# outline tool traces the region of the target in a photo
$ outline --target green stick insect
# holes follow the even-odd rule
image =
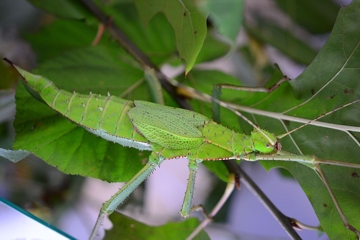
[[[90,238],[94,239],[104,218],[112,213],[154,170],[158,166],[165,160],[186,157],[189,161],[188,165],[190,174],[182,207],[180,213],[182,217],[188,217],[192,209],[192,200],[196,175],[198,164],[203,161],[226,160],[232,159],[253,161],[262,160],[274,160],[289,161],[301,163],[316,171],[326,186],[346,226],[360,236],[359,232],[347,222],[346,218],[338,205],[334,195],[326,180],[325,176],[321,170],[318,164],[326,164],[360,168],[359,164],[322,160],[312,156],[294,155],[283,151],[277,137],[253,124],[254,128],[250,136],[233,131],[196,112],[156,104],[144,101],[129,101],[113,96],[100,96],[96,94],[84,95],[75,92],[71,93],[57,88],[54,83],[43,77],[32,74],[16,66],[7,60],[22,76],[30,93],[39,98],[50,107],[90,132],[107,140],[140,150],[151,151],[147,164],[110,199],[104,203]],[[221,105],[227,105],[216,100]]]

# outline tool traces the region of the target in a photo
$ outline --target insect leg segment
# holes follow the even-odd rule
[[[188,165],[189,171],[189,177],[188,181],[184,198],[182,207],[179,213],[184,218],[189,217],[191,210],[192,206],[192,202],[194,190],[196,175],[198,167],[198,164],[202,162],[202,160],[195,159],[191,159],[190,157]]]
[[[104,204],[104,208],[105,207],[107,212],[112,211],[114,211],[118,205],[122,203],[145,179],[153,172],[153,170],[163,162],[164,158],[153,152],[152,152],[146,165],[129,181],[118,191],[109,201]]]
[[[244,91],[249,92],[260,92],[269,93],[277,89],[281,84],[290,80],[287,76],[283,76],[280,80],[271,86],[266,88],[267,87],[247,87],[239,86],[228,84],[217,84],[217,87],[221,87],[220,88]]]
[[[234,189],[236,184],[235,183],[235,174],[231,173],[230,173],[228,177],[228,182],[225,190],[224,193],[221,198],[213,209],[209,214],[206,214],[206,212],[202,205],[192,209],[196,210],[200,208],[200,209],[203,213],[205,217],[205,219],[197,227],[187,238],[187,240],[193,239],[196,235],[212,221],[214,217],[226,202],[230,196]]]
[[[164,97],[163,97],[161,84],[158,78],[157,78],[155,69],[145,66],[144,73],[144,79],[146,82],[149,89],[150,94],[153,101],[159,104],[164,105],[165,105]]]
[[[288,161],[300,163],[314,170],[316,170],[316,166],[318,163],[314,157],[315,156],[299,155],[295,155],[284,151],[280,151],[279,154],[267,154],[269,155],[263,154],[257,154],[253,160],[252,161],[264,160],[271,161],[284,161],[288,162]],[[250,160],[246,158],[245,160]]]
[[[98,218],[91,234],[90,239],[94,239],[102,223],[104,218],[114,212],[119,205],[143,182],[155,169],[156,167],[160,165],[164,158],[160,156],[157,153],[153,152],[149,157],[149,160],[145,166],[134,176],[130,180],[113,196],[107,201],[103,205],[100,211]]]

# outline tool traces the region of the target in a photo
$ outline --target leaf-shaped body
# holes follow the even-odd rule
[[[190,111],[161,105],[143,101],[134,101],[135,107],[129,110],[128,114],[136,129],[152,143],[156,143],[166,148],[173,149],[186,149],[198,147],[203,142],[203,138],[202,134],[198,128],[210,120],[208,118],[200,114]]]
[[[54,83],[43,77],[34,75],[15,66],[26,82],[40,97],[46,104],[72,121],[78,124],[92,133],[105,139],[122,145],[136,148],[140,150],[152,150],[148,141],[134,129],[127,113],[134,105],[132,101],[125,100],[114,96],[102,96],[97,94],[83,95],[75,92],[71,93],[57,88]]]

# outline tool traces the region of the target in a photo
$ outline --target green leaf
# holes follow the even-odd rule
[[[360,83],[358,79],[360,72],[360,65],[358,60],[360,56],[359,46],[360,42],[360,1],[353,1],[350,5],[341,10],[332,33],[324,46],[308,68],[298,77],[288,84],[284,84],[270,94],[260,93],[255,94],[239,93],[239,97],[248,97],[245,104],[255,108],[276,113],[308,119],[313,119],[336,108],[360,98]],[[346,132],[323,127],[311,126],[309,125],[291,134],[292,140],[288,137],[280,140],[284,150],[297,154],[314,155],[320,158],[359,164],[360,148],[360,134],[356,132]],[[331,239],[355,238],[355,234],[345,228],[337,211],[324,185],[316,173],[302,164],[282,162],[265,162],[267,168],[280,166],[288,169],[301,185],[313,206],[323,228]],[[360,230],[360,184],[360,169],[326,165],[321,167],[324,171],[335,195],[350,224]],[[360,113],[359,102],[333,113],[321,119],[321,122],[360,127]],[[295,128],[301,124],[290,121],[279,121],[274,115],[269,117],[254,115],[247,115],[258,125],[276,134],[281,134]],[[250,132],[251,128],[244,123],[243,128]]]
[[[36,51],[39,62],[41,62],[58,55],[66,51],[82,47],[90,46],[93,40],[96,35],[97,29],[95,26],[90,26],[83,21],[71,20],[56,20],[49,25],[45,27],[40,30],[35,34],[30,34],[26,35],[27,40],[31,43],[33,49]],[[103,43],[109,44],[110,43],[103,38],[98,45],[103,45]]]
[[[220,34],[227,38],[231,41],[233,46],[236,42],[236,39],[241,28],[243,19],[243,15],[244,1],[242,0],[228,0],[224,1],[210,0],[200,1],[199,7],[205,14],[206,16],[209,15],[209,17],[212,21]]]
[[[197,64],[214,60],[222,56],[223,56],[229,52],[230,48],[227,44],[218,40],[209,32],[207,35],[202,48],[198,55],[196,59],[196,64]]]
[[[65,173],[93,177],[114,182],[128,181],[142,166],[142,160],[146,159],[149,154],[130,148],[125,148],[97,137],[58,114],[42,103],[33,98],[20,84],[16,93],[17,113],[14,125],[16,132],[16,140],[14,144],[14,149],[23,149],[31,152],[51,165],[55,166]],[[119,64],[117,60],[120,56],[102,47],[89,47],[74,51],[70,51],[42,64],[38,72],[47,76],[61,88],[86,94],[90,91],[97,93],[106,94],[109,90],[114,96],[122,93],[143,76],[143,72],[135,68],[131,65]],[[126,96],[138,99],[149,95],[145,88],[138,88],[130,93]],[[106,78],[102,77],[106,71]]]
[[[125,240],[128,239],[146,239],[150,240],[154,239],[174,239],[172,240],[180,239],[178,240],[186,239],[199,224],[198,220],[195,218],[191,218],[181,222],[170,222],[164,225],[155,227],[146,225],[133,219],[121,214],[113,214],[109,217],[112,222],[114,227],[106,233],[105,240],[118,239],[120,238]],[[208,235],[202,230],[194,239],[201,240],[205,240],[210,239]]]
[[[311,0],[290,0],[284,1],[280,0],[276,0],[276,2],[281,9],[287,14],[297,23],[308,30],[310,32],[314,34],[321,34],[326,33],[331,31],[336,19],[340,6],[333,1],[323,0],[319,0],[315,1]]]
[[[144,26],[139,17],[134,5],[128,2],[115,1],[107,4],[100,4],[99,6],[107,15],[112,16],[112,20],[151,60],[155,64],[159,66],[165,62],[176,57],[176,41],[173,28],[167,19],[164,14],[157,14]],[[79,21],[79,18],[73,17],[67,17],[59,15],[59,17],[72,18],[67,20],[57,20],[45,27],[35,34],[29,34],[25,37],[31,42],[32,46],[38,54],[38,58],[40,62],[45,60],[65,51],[84,46],[90,46],[96,35],[99,27],[95,24],[90,24],[89,21]],[[225,44],[217,40],[208,34],[205,39],[202,47],[200,46],[201,51],[194,57],[197,63],[209,61],[224,55],[229,51],[229,47]],[[110,36],[105,32],[98,45],[108,44]],[[46,9],[46,2],[36,4],[56,15],[58,12]],[[184,48],[184,51],[189,51],[189,56],[193,53],[191,49]],[[76,4],[72,8],[77,9]],[[60,13],[62,8],[59,5]],[[84,14],[81,19],[86,17]]]
[[[158,14],[152,18],[150,22],[145,26],[142,21],[141,12],[135,8],[134,4],[125,2],[120,4],[114,4],[103,8],[106,14],[113,17],[113,20],[116,24],[135,45],[147,55],[154,64],[158,65],[162,64],[169,59],[174,57],[176,53],[176,48],[174,30],[166,18],[163,14]]]
[[[155,15],[151,21],[145,28],[140,19],[133,3],[115,1],[107,4],[99,4],[98,7],[107,15],[112,16],[112,21],[150,58],[153,63],[159,65],[170,58],[173,58],[176,51],[174,31],[166,19],[164,15]],[[88,21],[78,21],[79,18],[73,18],[70,20],[59,20],[42,29],[35,35],[28,35],[27,38],[31,41],[33,46],[39,54],[40,60],[50,57],[69,49],[73,49],[77,47],[91,45],[98,31],[98,25]],[[103,45],[104,42],[109,41],[109,36],[106,32],[98,45]],[[93,16],[83,16],[89,19],[93,19]],[[73,9],[77,9],[76,3],[74,3]],[[51,11],[54,15],[57,12]]]
[[[186,72],[189,72],[193,68],[197,56],[203,44],[207,32],[206,23],[206,19],[197,9],[194,1],[190,0],[181,1],[181,2],[174,0],[151,0],[153,1],[136,0],[135,2],[141,19],[144,24],[147,24],[153,16],[159,12],[163,13],[173,28],[175,33],[176,40],[176,44],[180,57],[186,61]]]

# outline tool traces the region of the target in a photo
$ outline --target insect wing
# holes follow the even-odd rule
[[[168,114],[167,117],[173,117],[177,119],[177,121],[181,120],[183,124],[188,124],[186,125],[198,127],[203,125],[204,123],[209,121],[209,119],[205,116],[201,114],[191,111],[183,109],[166,106],[144,101],[135,100],[134,103],[136,107],[140,107],[160,112],[164,114]]]
[[[164,147],[172,149],[184,149],[198,147],[203,142],[202,134],[197,126],[201,126],[204,122],[209,121],[205,116],[190,111],[178,109],[151,103],[139,101],[135,101],[135,107],[128,112],[130,118],[137,130],[151,142],[157,143]]]

